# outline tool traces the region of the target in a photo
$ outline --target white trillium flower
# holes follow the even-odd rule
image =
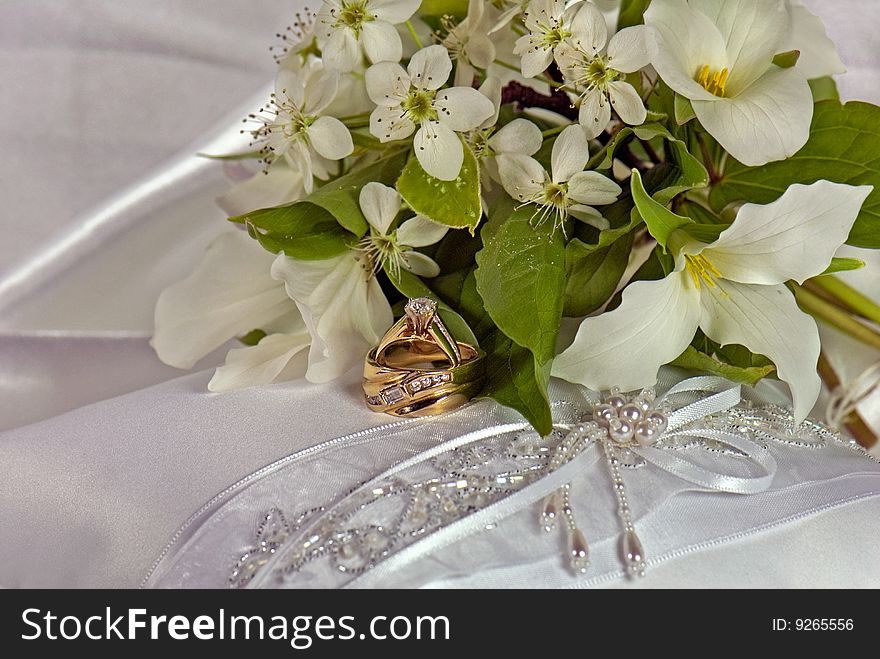
[[[310,382],[323,383],[336,379],[358,363],[372,346],[376,345],[393,321],[391,308],[370,267],[357,252],[350,251],[331,259],[312,261],[291,258],[281,253],[271,267],[271,277],[284,282],[287,293],[301,312],[311,337],[306,377]]]
[[[654,0],[645,14],[645,22],[656,29],[658,48],[652,62],[659,75],[674,91],[690,100],[697,117],[705,128],[733,157],[749,166],[757,166],[792,156],[807,142],[812,118],[813,100],[806,78],[795,67],[783,69],[772,64],[773,56],[785,50],[791,23],[786,0]]]
[[[301,316],[286,294],[284,288],[269,275],[274,257],[243,231],[232,231],[221,235],[210,245],[202,261],[190,276],[164,290],[158,300],[155,311],[155,329],[151,344],[162,361],[177,368],[190,369],[199,360],[232,339],[257,329],[270,333],[297,333],[303,326]]]
[[[316,31],[324,62],[327,68],[345,72],[353,70],[362,60],[361,53],[365,53],[370,62],[399,61],[403,53],[401,38],[394,26],[410,19],[420,5],[420,0],[324,0],[316,18]]]
[[[821,385],[816,369],[820,346],[816,322],[800,310],[785,283],[790,280],[800,283],[823,272],[846,239],[871,186],[856,187],[821,181],[809,186],[794,185],[775,202],[764,206],[745,204],[734,222],[712,245],[677,238],[681,232],[675,232],[667,246],[676,256],[676,269],[662,280],[633,282],[624,291],[621,305],[617,309],[582,321],[573,344],[555,359],[552,375],[598,390],[617,385],[628,391],[654,385],[659,367],[677,358],[691,342],[698,326],[711,339],[722,345],[737,344],[774,361],[779,378],[788,383],[792,393],[796,418],[804,420],[816,401]]]
[[[449,228],[418,215],[405,221],[395,230],[390,229],[400,211],[402,199],[396,190],[377,182],[369,182],[361,189],[359,201],[360,207],[371,228],[369,234],[362,239],[358,247],[370,262],[374,273],[387,266],[398,277],[401,268],[426,278],[439,275],[440,267],[429,257],[419,252],[413,248],[425,247],[436,243],[446,235]]]
[[[788,0],[788,8],[791,19],[791,31],[781,51],[799,50],[800,54],[796,67],[806,78],[811,79],[845,73],[846,69],[840,57],[835,44],[827,35],[825,26],[821,19],[812,13],[798,0]]]
[[[488,34],[491,23],[491,16],[486,10],[485,0],[470,0],[467,17],[456,25],[445,19],[443,23],[448,32],[442,43],[456,64],[454,81],[456,86],[470,86],[473,82],[476,70],[485,70],[494,62],[496,55],[495,45]]]
[[[605,130],[611,119],[611,107],[615,110],[623,122],[630,125],[641,125],[645,121],[647,114],[643,101],[634,87],[623,79],[625,74],[634,72],[648,66],[654,54],[654,41],[652,31],[644,26],[633,26],[615,33],[609,41],[604,15],[594,6],[587,2],[580,12],[592,25],[586,32],[589,38],[583,37],[561,45],[557,53],[556,60],[566,82],[566,87],[579,97],[579,120],[589,139],[595,138]]]
[[[251,120],[261,122],[261,126],[253,132],[256,139],[265,141],[264,154],[269,163],[283,157],[292,168],[302,174],[305,193],[311,193],[314,188],[313,176],[326,176],[327,168],[324,161],[337,161],[350,155],[354,148],[351,135],[347,127],[337,118],[320,115],[333,101],[337,93],[339,81],[338,73],[324,71],[318,64],[279,69],[268,115],[251,115]]]
[[[608,228],[608,223],[592,205],[603,205],[615,202],[622,191],[617,183],[594,171],[583,171],[589,159],[589,147],[585,133],[579,125],[573,125],[563,130],[554,143],[551,156],[551,173],[546,172],[538,161],[528,156],[509,154],[498,163],[502,185],[511,197],[525,204],[533,203],[537,206],[533,221],[539,224],[552,217],[554,221],[554,230],[563,226],[568,214],[600,229]]]
[[[519,38],[516,43],[514,53],[521,56],[521,70],[523,75],[529,78],[537,76],[547,69],[563,44],[572,40],[583,39],[592,43],[594,39],[590,31],[596,28],[592,22],[592,14],[580,11],[591,4],[580,1],[566,7],[566,0],[531,0],[523,11],[524,23],[529,33]]]
[[[501,182],[499,171],[499,163],[504,161],[507,156],[514,155],[532,156],[539,151],[543,143],[543,137],[540,129],[532,122],[522,118],[514,119],[499,129],[497,125],[502,97],[502,84],[498,78],[488,77],[480,88],[480,92],[492,101],[495,111],[483,124],[468,135],[467,141],[475,156],[491,179]]]
[[[415,133],[414,150],[420,164],[429,175],[442,180],[455,180],[459,175],[464,159],[463,145],[456,132],[467,132],[477,127],[495,112],[492,103],[477,90],[470,87],[456,87],[440,90],[451,74],[452,64],[448,53],[443,46],[433,45],[419,51],[412,57],[406,71],[397,63],[386,62],[373,65],[366,72],[367,91],[377,106],[370,116],[370,131],[383,142],[404,139]]]

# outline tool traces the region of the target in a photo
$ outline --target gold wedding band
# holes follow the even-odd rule
[[[431,416],[456,409],[468,401],[482,389],[485,377],[485,353],[478,348],[455,340],[438,315],[436,302],[427,298],[414,298],[407,303],[404,317],[392,326],[377,346],[369,352],[365,361],[363,387],[367,405],[374,411],[407,417]]]

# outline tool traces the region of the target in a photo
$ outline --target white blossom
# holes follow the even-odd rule
[[[584,31],[591,39],[578,38],[562,44],[557,50],[556,60],[566,82],[565,89],[570,90],[578,97],[580,122],[591,140],[604,131],[610,122],[612,106],[624,124],[637,125],[644,123],[647,113],[644,103],[636,90],[624,77],[647,66],[653,57],[654,43],[652,32],[644,26],[633,26],[616,33],[609,40],[604,16],[596,7],[586,2],[578,14],[591,23],[590,29]]]
[[[603,205],[615,202],[622,191],[617,183],[594,171],[583,171],[589,159],[588,141],[582,128],[577,124],[564,129],[554,143],[551,156],[551,173],[546,172],[538,161],[528,156],[509,154],[498,166],[503,187],[510,195],[524,204],[536,204],[533,221],[539,224],[552,217],[554,222],[554,229],[561,228],[569,215],[601,229],[607,228],[608,223],[592,205]]]
[[[419,51],[412,57],[406,71],[398,64],[387,62],[374,65],[367,70],[366,77],[367,92],[377,105],[370,118],[370,131],[383,142],[405,139],[415,132],[414,150],[420,164],[429,175],[442,180],[453,180],[458,177],[464,160],[463,144],[457,133],[471,131],[494,113],[492,103],[477,90],[470,87],[454,87],[441,90],[451,74],[452,63],[444,46],[433,45]]]
[[[410,19],[420,5],[420,0],[324,0],[316,19],[316,31],[324,63],[328,68],[345,72],[354,69],[362,60],[362,52],[373,63],[386,61],[399,62],[403,54],[402,43],[395,26]]]

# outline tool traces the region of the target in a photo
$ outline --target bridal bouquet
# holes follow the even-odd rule
[[[215,392],[301,377],[326,383],[357,367],[410,297],[432,297],[452,334],[487,351],[488,377],[482,395],[519,411],[543,434],[552,429],[547,387],[551,375],[598,390],[614,385],[631,390],[654,384],[659,367],[668,363],[750,384],[771,376],[788,383],[797,419],[806,417],[818,397],[821,345],[815,317],[880,348],[880,308],[832,274],[864,265],[856,259],[836,257],[841,245],[880,249],[880,108],[861,102],[840,103],[832,76],[845,70],[820,20],[795,0],[579,0],[325,0],[284,35],[274,93],[265,106],[245,120],[253,149],[222,157],[237,183],[219,201],[239,230],[220,235],[191,276],[166,290],[157,304],[154,346],[164,362],[186,369],[233,337],[240,340],[208,385]]]

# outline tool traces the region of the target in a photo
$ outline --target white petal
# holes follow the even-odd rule
[[[380,62],[367,69],[365,73],[366,90],[371,100],[379,106],[388,107],[397,107],[407,95],[411,86],[411,81],[409,75],[399,64],[391,62]]]
[[[437,90],[448,80],[452,70],[452,63],[447,50],[442,45],[432,45],[418,51],[411,59],[407,69],[413,85],[422,89]]]
[[[381,20],[394,24],[402,23],[410,19],[419,7],[421,0],[369,0],[369,10]]]
[[[814,320],[798,308],[793,295],[784,285],[772,286],[758,286],[720,280],[715,287],[703,286],[701,296],[703,309],[700,324],[707,336],[722,345],[734,344],[743,345],[754,353],[766,356],[776,365],[779,378],[787,383],[792,391],[795,415],[800,422],[809,414],[819,394],[821,383],[816,371],[820,348],[818,329]]]
[[[656,44],[653,31],[649,27],[638,25],[623,29],[612,36],[608,44],[608,49],[607,53],[610,67],[615,70],[625,73],[631,73],[648,66],[656,53]]]
[[[495,154],[518,153],[530,156],[535,154],[541,148],[543,141],[541,130],[532,122],[518,117],[504,126],[489,139],[488,143]]]
[[[339,74],[333,70],[311,79],[305,89],[305,96],[303,102],[303,109],[306,114],[315,115],[319,114],[332,103],[337,93],[339,85]]]
[[[351,135],[348,129],[340,120],[333,117],[324,116],[318,118],[307,130],[310,143],[318,154],[331,160],[339,160],[348,156],[353,152],[354,147]]]
[[[793,156],[808,141],[813,109],[813,101],[809,85],[795,68],[785,69],[774,67],[759,80],[736,98],[716,99],[716,102],[693,101],[694,112],[705,128],[734,158],[749,166],[759,166],[771,161],[781,160]]]
[[[240,215],[254,210],[278,206],[298,200],[304,195],[304,187],[301,174],[291,169],[282,158],[271,164],[266,172],[259,171],[249,178],[234,185],[216,200],[218,205],[231,216]]]
[[[501,182],[506,192],[513,198],[519,201],[525,201],[540,193],[543,188],[546,172],[538,161],[528,156],[516,154],[509,154],[497,159]]]
[[[423,247],[437,243],[445,236],[448,231],[448,227],[435,222],[423,216],[416,216],[402,223],[396,232],[397,239],[399,244],[411,247]]]
[[[225,364],[217,369],[208,385],[209,392],[222,392],[297,378],[305,375],[307,365],[304,360],[297,360],[298,363],[291,364],[295,357],[308,347],[311,339],[307,331],[296,334],[272,334],[262,339],[258,345],[230,350],[227,355]]]
[[[521,71],[523,76],[530,78],[537,76],[543,72],[549,67],[553,60],[553,49],[529,46],[528,49],[524,51],[521,57]],[[528,39],[527,35],[521,39]]]
[[[568,196],[578,202],[584,204],[591,204],[604,205],[614,203],[622,192],[621,187],[614,181],[595,171],[578,172],[570,179],[568,187]]]
[[[370,128],[371,134],[378,138],[381,142],[385,142],[404,139],[410,136],[415,130],[415,124],[402,112],[400,108],[388,108],[379,106],[371,113],[370,120]]]
[[[652,63],[664,82],[677,92],[690,99],[712,100],[716,98],[694,80],[703,65],[708,65],[712,71],[719,71],[728,66],[726,44],[717,27],[705,15],[693,8],[684,0],[665,0],[661,2],[653,2],[645,13],[645,23],[654,27],[657,40],[657,50]]]
[[[502,81],[498,78],[494,76],[488,76],[479,89],[480,93],[487,97],[493,104],[493,115],[488,118],[481,126],[481,128],[487,128],[493,126],[497,123],[499,114],[502,97]]]
[[[283,289],[269,274],[274,255],[267,252],[243,231],[233,231],[219,236],[210,246],[204,258],[189,277],[165,289],[159,297],[155,311],[155,329],[151,344],[162,361],[178,368],[191,368],[197,361],[229,340],[255,329],[264,329],[292,313],[291,305]]]
[[[611,121],[611,106],[609,100],[604,93],[597,89],[593,89],[586,94],[582,99],[579,112],[579,122],[583,129],[588,139],[593,139],[602,133]]]
[[[462,144],[458,135],[446,126],[439,122],[425,122],[417,132],[413,143],[416,156],[423,169],[431,176],[440,180],[453,181],[459,176],[464,159],[464,153]]]
[[[393,322],[393,314],[379,284],[350,252],[332,259],[317,261],[306,261],[289,258],[282,254],[273,262],[271,273],[273,277],[284,282],[288,294],[296,303],[302,314],[312,339],[307,379],[313,382],[325,382],[335,379],[362,361],[367,350],[378,342],[381,336]]]
[[[583,171],[589,159],[589,149],[587,137],[580,125],[572,125],[563,130],[554,142],[551,154],[551,164],[552,180],[556,183],[568,181],[575,174]]]
[[[621,304],[617,309],[583,320],[572,345],[555,358],[552,369],[553,376],[597,390],[618,386],[625,390],[634,390],[655,384],[659,367],[677,358],[687,347],[693,338],[700,316],[699,294],[692,287],[685,272],[676,272],[662,280],[634,282],[625,288]]]
[[[580,221],[599,229],[601,231],[610,228],[610,222],[605,218],[601,214],[598,210],[590,206],[580,204],[576,204],[568,208],[568,214]]]
[[[645,122],[647,115],[647,111],[641,98],[635,88],[629,83],[621,81],[614,81],[609,84],[609,95],[611,104],[624,123],[631,125],[640,125]]]
[[[833,183],[822,180],[808,186],[797,184],[792,186],[776,201],[767,205],[746,204],[739,211],[735,222],[720,235],[719,239],[702,252],[724,277],[741,283],[760,284],[780,284],[792,279],[800,283],[823,272],[841,245],[845,242],[865,200],[872,190],[871,186],[857,187]]]
[[[389,23],[382,20],[367,21],[362,27],[361,40],[366,54],[371,62],[399,62],[403,53],[402,41],[396,29]]]
[[[395,189],[374,181],[371,181],[364,185],[360,192],[359,199],[360,208],[370,225],[381,235],[387,235],[391,225],[400,210],[401,204],[401,197]]]
[[[608,38],[607,27],[605,18],[596,6],[589,2],[584,2],[578,7],[570,26],[570,31],[572,32],[571,41],[575,46],[591,56],[598,54],[604,49]]]
[[[322,58],[325,65],[328,69],[343,72],[352,71],[358,64],[361,58],[360,48],[357,40],[352,31],[346,28],[336,28],[322,47]]]
[[[429,278],[436,277],[440,272],[440,267],[434,260],[425,255],[415,251],[409,251],[403,254],[404,266],[407,270],[417,275]]]
[[[726,44],[729,73],[728,89],[732,95],[746,88],[766,72],[790,30],[790,19],[785,0],[690,0],[690,6],[706,15],[716,25]]]
[[[813,14],[796,0],[789,2],[789,10],[791,18],[791,31],[784,44],[780,48],[780,52],[799,50],[800,54],[796,67],[806,78],[811,79],[845,73],[846,69],[841,60],[834,42],[828,37],[822,20]]]
[[[435,105],[441,123],[453,130],[462,132],[471,130],[477,127],[494,114],[495,108],[491,100],[477,90],[469,87],[454,87],[437,93]]]
[[[494,44],[488,37],[474,33],[470,38],[467,45],[467,57],[471,64],[481,69],[485,69],[492,64],[496,56],[496,49]]]
[[[283,102],[286,98],[298,107],[304,106],[305,92],[305,88],[304,79],[301,71],[288,67],[280,67],[276,75],[275,84],[275,95]]]

